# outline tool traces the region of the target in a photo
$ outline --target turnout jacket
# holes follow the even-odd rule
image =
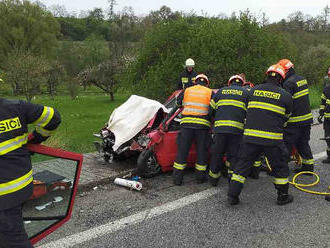
[[[267,82],[256,86],[249,91],[246,121],[244,132],[244,142],[267,146],[272,146],[280,144],[283,140],[283,136],[284,126],[292,111],[293,105],[292,96],[282,88],[273,83],[265,81]]]
[[[34,135],[39,142],[47,139],[54,131],[60,123],[60,115],[55,109],[18,100],[9,100],[0,98],[0,210],[11,208],[20,205],[31,196],[33,188],[33,183],[32,169],[29,152],[26,147],[28,139],[28,124],[34,124],[35,128]]]
[[[321,96],[321,100],[320,111],[319,110],[320,115],[324,115],[324,117],[326,121],[330,121],[330,85],[329,85],[325,87]]]
[[[218,90],[218,91],[213,97],[210,104],[213,110],[212,115],[216,116],[215,117],[214,122],[214,133],[220,133],[243,134],[244,122],[246,116],[246,112],[248,92],[246,89],[236,84],[232,84],[232,85],[228,87],[224,87]]]
[[[307,80],[300,76],[295,74],[293,69],[288,72],[286,79],[283,84],[283,88],[292,95],[293,101],[293,110],[287,125],[289,127],[294,127],[306,125],[309,125],[313,123],[313,117],[311,111],[309,99],[309,92]]]
[[[182,115],[180,123],[182,127],[198,129],[208,129],[211,127],[210,116],[210,102],[213,95],[213,91],[207,87],[197,84],[199,85],[192,86],[181,92],[177,99],[177,107],[183,107]]]
[[[180,77],[177,84],[177,88],[178,90],[183,89],[185,89],[189,87],[194,86],[194,82],[197,75],[197,74],[194,70],[190,72],[189,72],[185,69],[180,75]]]

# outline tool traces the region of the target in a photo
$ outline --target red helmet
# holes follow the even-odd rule
[[[295,67],[294,66],[294,65],[290,60],[286,59],[281,59],[277,64],[281,65],[284,69],[286,72],[291,68]]]
[[[242,86],[244,87],[248,87],[253,88],[254,86],[254,84],[250,82],[244,82]]]
[[[210,83],[208,78],[207,76],[203,74],[200,74],[196,76],[195,80],[195,84],[197,84],[197,81],[205,82],[207,87],[208,87]]]
[[[234,81],[238,83],[240,82],[242,85],[245,83],[244,79],[239,75],[235,75],[231,77],[230,78],[228,81],[228,85],[229,87],[232,83]]]
[[[284,68],[280,65],[279,64],[275,64],[275,65],[270,66],[267,71],[266,73],[267,75],[272,74],[270,75],[275,76],[276,74],[276,73],[280,75],[283,78],[281,79],[285,79],[285,72]]]

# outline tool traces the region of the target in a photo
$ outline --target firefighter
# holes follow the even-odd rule
[[[274,184],[278,194],[277,200],[277,204],[282,205],[289,203],[293,201],[293,197],[288,194],[289,185],[288,181],[289,171],[287,158],[288,154],[287,150],[283,142],[284,125],[292,111],[293,103],[292,96],[280,87],[285,75],[284,69],[279,65],[274,65],[268,68],[266,80],[262,84],[258,85],[251,89],[248,99],[246,122],[243,137],[243,142],[240,148],[237,161],[233,166],[234,173],[231,178],[228,194],[228,204],[235,205],[239,203],[239,196],[243,187],[246,178],[250,173],[255,161],[262,152],[266,155],[273,169],[271,175],[274,176]]]
[[[176,159],[173,167],[173,179],[175,185],[181,185],[183,182],[183,172],[186,166],[187,159],[192,143],[196,142],[197,158],[195,166],[197,183],[202,183],[207,179],[206,174],[208,155],[208,147],[210,143],[210,135],[209,133],[211,125],[210,118],[210,102],[213,95],[212,90],[208,88],[209,84],[208,78],[203,74],[199,74],[196,78],[195,86],[189,87],[178,96],[177,101],[177,107],[183,106],[182,116],[180,124],[181,126],[177,139],[178,149]]]
[[[220,89],[218,91],[213,97],[211,101],[212,115],[215,115],[214,124],[214,140],[212,148],[212,154],[209,175],[209,180],[212,186],[217,186],[222,171],[225,177],[227,175],[225,165],[223,159],[225,152],[226,154],[226,164],[229,174],[231,174],[230,164],[234,162],[242,136],[244,127],[244,122],[246,115],[246,106],[248,94],[248,91],[242,87],[244,81],[242,77],[238,75],[233,75],[228,82],[228,86]]]
[[[178,90],[185,89],[194,85],[195,77],[196,79],[197,74],[194,70],[195,64],[194,60],[190,58],[188,58],[185,62],[185,67],[184,71],[180,74],[180,79],[179,77],[177,88]]]
[[[322,119],[324,116],[324,124],[323,122],[324,133],[325,139],[326,137],[327,148],[326,153],[327,151],[327,158],[321,162],[324,163],[330,163],[330,139],[327,138],[330,138],[330,84],[324,84],[326,85],[321,96],[321,102],[318,119],[320,123],[322,123]],[[330,76],[330,69],[328,72],[329,78]]]
[[[21,247],[23,248],[32,247],[29,241],[24,227],[22,215],[22,204],[32,195],[33,185],[32,167],[29,152],[26,147],[28,140],[28,124],[35,124],[35,129],[33,132],[33,138],[28,142],[35,143],[40,143],[46,140],[54,131],[60,123],[60,116],[57,110],[52,108],[26,102],[19,100],[9,100],[0,98],[0,193],[0,235],[8,247]]]
[[[254,163],[250,173],[249,177],[253,179],[259,179],[259,175],[260,171],[263,167],[262,168],[262,163],[261,158],[262,160],[262,155],[260,155]],[[246,82],[246,79],[245,82],[243,84],[243,88],[247,89],[249,92],[254,86],[254,84],[250,82]],[[245,77],[245,74],[242,73],[241,75],[243,74]]]
[[[309,93],[308,84],[306,79],[296,74],[295,72],[293,63],[287,59],[283,59],[278,62],[285,70],[286,75],[285,79],[283,83],[283,88],[292,95],[293,99],[293,110],[292,115],[289,120],[285,129],[284,137],[284,141],[289,152],[291,152],[294,146],[297,150],[297,151],[302,158],[302,164],[301,168],[296,169],[295,172],[308,171],[314,171],[314,162],[312,152],[309,144],[311,128],[313,121],[309,99]],[[304,175],[310,175],[309,173]]]

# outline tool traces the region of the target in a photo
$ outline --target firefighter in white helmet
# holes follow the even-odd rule
[[[180,74],[180,79],[179,77],[177,88],[178,90],[185,89],[189,87],[194,85],[195,77],[196,79],[197,74],[194,70],[195,64],[194,60],[190,58],[188,58],[185,62],[185,67],[184,71]]]

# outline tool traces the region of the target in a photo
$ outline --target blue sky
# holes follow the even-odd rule
[[[280,20],[287,17],[291,13],[297,11],[301,11],[306,14],[313,16],[319,15],[324,7],[330,4],[329,0],[248,0],[228,0],[226,1],[218,0],[143,0],[117,0],[117,4],[115,7],[115,11],[120,11],[126,6],[131,6],[137,15],[145,15],[151,10],[157,10],[163,5],[169,6],[173,10],[185,11],[186,12],[194,11],[198,13],[206,12],[210,15],[217,15],[223,13],[229,16],[234,11],[244,10],[248,8],[254,13],[258,15],[264,12],[266,13],[271,22]],[[82,10],[90,10],[96,7],[106,9],[107,7],[107,0],[39,0],[47,6],[56,5],[64,5],[69,12],[74,11],[79,12]]]

